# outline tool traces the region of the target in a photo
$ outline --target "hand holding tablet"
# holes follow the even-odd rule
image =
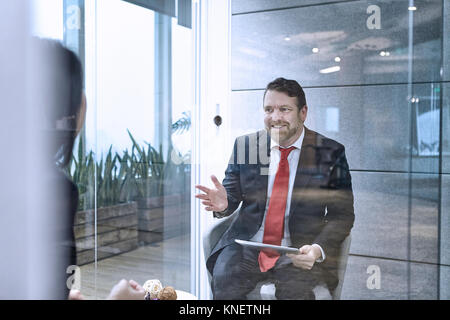
[[[248,241],[237,239],[235,239],[235,242],[241,245],[245,246],[259,250],[265,250],[269,249],[270,250],[274,250],[280,253],[281,254],[287,253],[296,254],[300,254],[300,252],[298,248],[289,247],[283,246],[272,245],[258,242]]]

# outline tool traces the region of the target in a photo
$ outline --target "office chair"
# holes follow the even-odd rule
[[[316,300],[338,300],[340,299],[347,263],[349,250],[351,242],[351,235],[348,235],[346,239],[342,242],[338,265],[338,276],[339,282],[332,295],[325,283],[318,284],[313,290]],[[205,261],[207,260],[212,250],[218,242],[223,234],[229,227],[237,215],[239,210],[239,207],[233,214],[227,217],[219,219],[212,224],[203,236],[203,246]],[[276,299],[275,294],[275,285],[270,281],[263,281],[258,283],[254,290],[247,295],[248,300],[272,300]],[[208,273],[209,284],[211,281],[211,275]]]

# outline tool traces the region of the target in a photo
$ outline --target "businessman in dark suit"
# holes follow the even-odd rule
[[[208,271],[212,274],[212,290],[214,299],[244,299],[259,281],[270,279],[275,283],[277,299],[314,299],[313,289],[319,281],[324,281],[332,294],[338,283],[337,269],[340,246],[352,228],[354,220],[353,199],[351,179],[343,145],[304,127],[308,109],[303,89],[296,81],[278,78],[267,85],[264,95],[265,130],[236,138],[232,155],[222,184],[212,175],[213,187],[195,186],[204,192],[195,196],[218,218],[230,215],[241,205],[233,222],[214,248],[207,262]],[[241,239],[299,248],[298,254],[281,255],[276,252],[255,250],[235,243],[234,239]]]

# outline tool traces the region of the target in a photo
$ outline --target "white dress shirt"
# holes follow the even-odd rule
[[[287,159],[289,164],[289,186],[285,213],[284,230],[284,235],[281,244],[283,246],[291,246],[291,241],[288,222],[293,188],[301,152],[301,147],[303,142],[305,130],[303,129],[301,136],[289,147],[295,147],[295,149],[290,152]],[[263,221],[259,231],[249,240],[259,242],[263,242],[264,229],[266,217],[275,178],[280,160],[281,153],[279,144],[273,140],[271,140],[271,149],[269,169],[268,180],[267,201],[266,203]],[[322,254],[322,258],[317,259],[316,262],[322,262],[325,258],[325,254],[322,248],[317,244],[313,244],[313,246],[317,246],[320,250]]]

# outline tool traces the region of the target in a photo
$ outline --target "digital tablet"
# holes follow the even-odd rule
[[[281,246],[266,244],[258,242],[248,241],[237,239],[235,239],[235,242],[241,245],[249,247],[260,250],[265,250],[269,249],[278,251],[280,253],[285,253],[298,254],[300,249],[291,247]]]

